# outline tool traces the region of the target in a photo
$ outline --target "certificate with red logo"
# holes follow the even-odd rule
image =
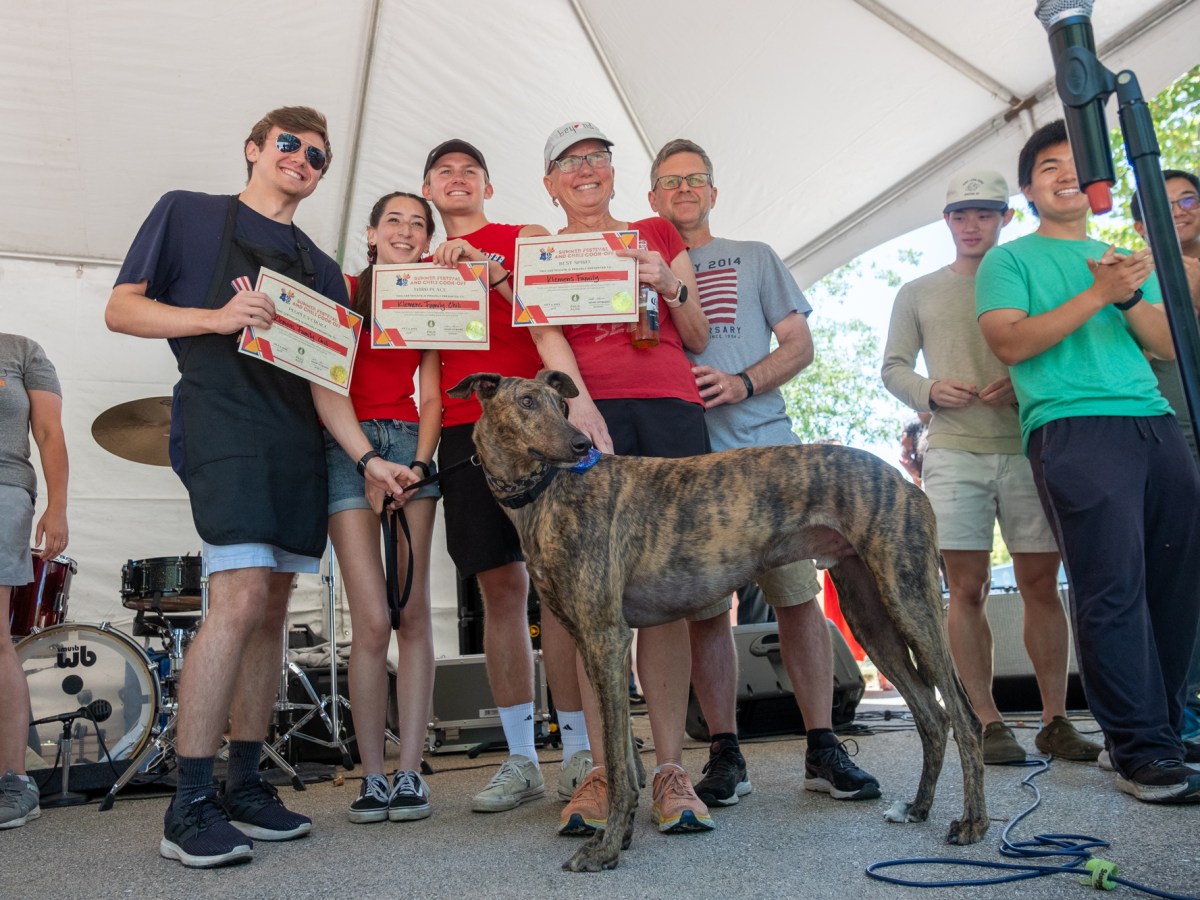
[[[638,247],[638,232],[634,230],[521,238],[516,239],[516,262],[513,280],[513,326],[556,325],[613,322],[632,322],[637,320],[638,271],[636,259],[616,256],[616,251]]]
[[[429,262],[404,265],[378,265],[374,267],[372,350],[393,348],[485,350],[490,348],[488,306],[487,261],[461,263],[454,267],[442,267]]]
[[[270,329],[260,330],[247,325],[238,344],[239,352],[259,359],[325,387],[344,396],[348,396],[358,338],[363,321],[361,316],[305,286],[264,267],[260,272],[255,290],[265,293],[275,302],[275,318]]]

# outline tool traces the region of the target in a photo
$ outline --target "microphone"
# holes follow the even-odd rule
[[[1112,78],[1095,56],[1094,35],[1090,19],[1093,0],[1038,0],[1035,14],[1047,31],[1055,67],[1057,88],[1064,105],[1064,117],[1080,186],[1088,198],[1093,214],[1107,213],[1112,209],[1111,187],[1116,181],[1105,117],[1104,100],[1113,91]]]
[[[72,712],[62,713],[33,721],[29,724],[33,726],[57,722],[69,722],[77,718],[86,718],[97,723],[105,721],[111,716],[113,708],[110,702],[101,698],[94,700],[86,706],[80,708]]]

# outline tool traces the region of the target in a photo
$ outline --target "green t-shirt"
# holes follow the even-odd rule
[[[1108,305],[1063,340],[1038,355],[1009,367],[1019,405],[1023,444],[1026,448],[1031,431],[1060,418],[1084,416],[1159,416],[1173,412],[1159,391],[1156,377],[1120,311]],[[1031,234],[989,250],[976,275],[976,314],[998,309],[1020,309],[1032,317],[1052,310],[1092,286],[1093,279],[1085,260],[1100,258],[1108,245],[1096,240],[1071,241]],[[1157,280],[1152,276],[1142,288],[1146,299],[1158,303],[1161,298]]]

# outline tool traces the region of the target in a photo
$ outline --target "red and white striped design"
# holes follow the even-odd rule
[[[696,273],[701,306],[708,319],[710,324],[734,324],[736,320],[737,304],[737,270],[733,268],[724,268]]]

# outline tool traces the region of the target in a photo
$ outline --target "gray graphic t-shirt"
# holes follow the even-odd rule
[[[771,350],[772,327],[792,313],[807,315],[812,309],[780,257],[765,243],[717,238],[698,248],[688,251],[696,273],[702,307],[710,323],[710,342],[701,354],[688,354],[696,364],[708,365],[730,373],[739,373],[764,358]],[[720,406],[706,411],[706,422],[714,451],[741,447],[798,443],[780,391],[776,389],[756,395],[740,403]]]

